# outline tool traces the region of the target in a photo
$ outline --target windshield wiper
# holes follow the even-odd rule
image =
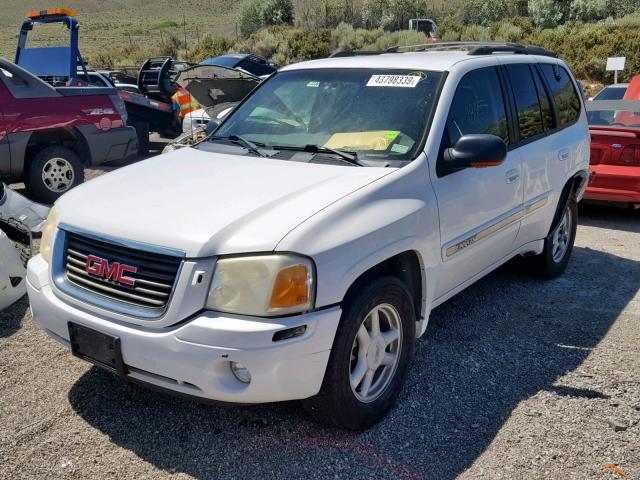
[[[344,160],[351,164],[359,166],[367,166],[358,160],[356,152],[348,152],[312,144],[308,144],[303,147],[291,146],[273,146],[272,148],[276,150],[286,150],[301,151],[313,153],[331,153],[340,157]]]
[[[227,140],[233,143],[241,145],[249,151],[261,157],[267,157],[257,148],[260,146],[264,147],[264,143],[259,145],[252,142],[240,136],[236,135],[231,135],[227,137],[221,136],[214,136],[210,137],[210,140]]]

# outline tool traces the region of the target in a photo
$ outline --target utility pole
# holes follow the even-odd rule
[[[184,39],[186,54],[187,60],[189,60],[188,55],[189,57],[188,46],[187,36],[186,27],[186,18],[184,12],[183,15],[183,25]]]

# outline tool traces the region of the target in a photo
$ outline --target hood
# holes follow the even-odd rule
[[[204,107],[211,107],[221,104],[234,104],[239,102],[261,82],[260,78],[240,70],[214,65],[198,65],[180,72],[176,79],[177,83],[188,91],[197,102]]]
[[[95,233],[183,250],[190,257],[201,257],[225,254],[271,251],[285,235],[323,208],[362,187],[394,171],[389,168],[354,167],[304,163],[266,158],[210,153],[191,148],[185,148],[134,164],[97,178],[68,192],[56,202],[59,221]]]

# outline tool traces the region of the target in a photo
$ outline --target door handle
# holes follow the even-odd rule
[[[506,173],[506,179],[505,179],[507,184],[510,184],[518,180],[520,175],[518,171],[516,170],[511,170]]]
[[[559,155],[559,159],[560,161],[564,161],[568,160],[570,155],[570,151],[568,149],[564,149],[560,151],[558,155]]]

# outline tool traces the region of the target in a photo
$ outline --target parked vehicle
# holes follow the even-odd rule
[[[381,418],[395,400],[406,378],[416,339],[425,332],[431,310],[513,257],[526,255],[529,267],[547,279],[562,274],[571,255],[577,224],[577,207],[587,182],[589,141],[586,113],[574,79],[566,64],[541,48],[505,44],[435,45],[375,55],[355,55],[287,65],[259,86],[232,111],[208,141],[115,171],[62,197],[50,215],[42,239],[42,254],[30,261],[28,287],[34,318],[49,334],[83,358],[129,379],[195,398],[238,403],[254,403],[301,399],[314,417],[350,429],[365,429]]]
[[[584,199],[608,202],[640,208],[640,100],[613,100],[607,101],[590,102],[587,106],[590,133],[591,137],[590,178]]]
[[[200,65],[209,65],[225,67],[240,70],[248,73],[252,75],[263,79],[276,72],[279,67],[278,65],[258,55],[250,53],[241,53],[237,54],[227,54],[208,58],[201,62]]]
[[[619,84],[609,85],[604,88],[594,96],[588,99],[592,101],[613,100],[619,100],[623,98],[627,89],[629,85],[628,83],[621,83]]]
[[[181,72],[176,79],[176,83],[186,89],[191,95],[203,108],[188,113],[183,120],[183,134],[194,134],[199,129],[205,130],[208,124],[212,122],[218,125],[226,112],[237,105],[243,99],[261,82],[260,78],[242,70],[213,65],[197,65]]]
[[[20,30],[15,58],[15,63],[54,86],[102,86],[106,83],[117,88],[110,78],[97,72],[88,71],[79,49],[79,23],[73,10],[63,8],[28,12]],[[149,59],[144,63],[137,80],[136,88],[129,86],[118,89],[128,115],[128,124],[135,129],[138,141],[137,153],[141,156],[149,153],[149,132],[154,131],[168,137],[175,137],[181,133],[181,126],[174,113],[170,98],[176,88],[172,78],[189,63],[176,61],[168,57],[157,59]],[[28,36],[37,24],[62,24],[69,30],[68,43],[61,46],[27,47]],[[126,75],[119,75],[114,72],[114,78],[126,78]]]
[[[0,175],[12,181],[24,181],[32,197],[43,203],[51,203],[84,180],[84,168],[128,157],[136,153],[137,145],[135,129],[126,126],[127,115],[123,103],[113,88],[79,87],[55,88],[10,62],[0,59]]]
[[[49,208],[35,203],[7,187],[4,183],[0,182],[0,311],[14,303],[26,294],[26,265],[32,254],[32,232],[39,232],[49,212]]]

